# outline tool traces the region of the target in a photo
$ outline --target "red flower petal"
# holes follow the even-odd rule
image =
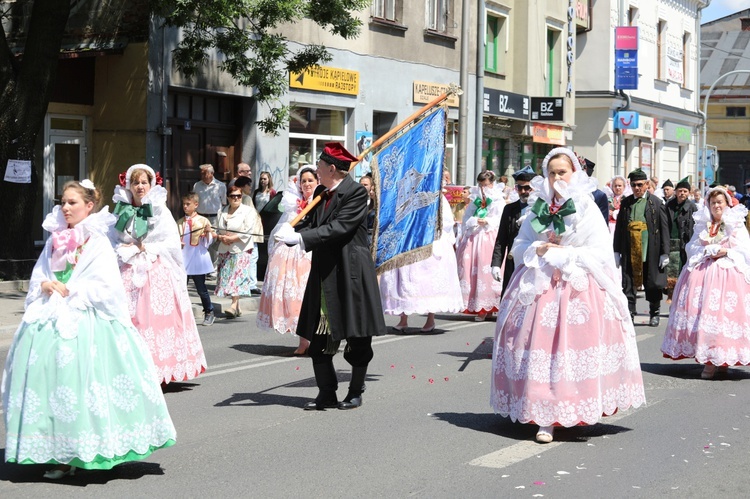
[[[444,379],[445,381],[449,381],[449,377],[445,377]]]
[[[433,384],[434,383],[434,379],[430,378],[428,379],[430,380],[428,380],[430,384]]]
[[[416,379],[416,376],[414,375],[412,375],[412,379]]]

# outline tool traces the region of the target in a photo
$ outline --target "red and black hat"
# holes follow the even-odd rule
[[[353,155],[348,151],[339,142],[330,142],[325,145],[324,151],[321,154],[319,159],[329,164],[334,165],[337,169],[349,171],[352,162],[357,162],[358,158]]]

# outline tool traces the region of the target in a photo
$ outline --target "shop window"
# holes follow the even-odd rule
[[[291,111],[289,127],[289,174],[293,175],[301,164],[315,164],[324,147],[326,142],[339,142],[346,146],[346,111],[344,110],[295,106]]]
[[[490,137],[483,137],[482,144],[482,170],[492,170],[498,177],[504,174],[506,162],[507,139],[494,138]]]

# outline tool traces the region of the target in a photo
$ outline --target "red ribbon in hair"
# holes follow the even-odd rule
[[[121,172],[118,177],[120,186],[125,187],[126,187],[127,176],[127,172]],[[163,184],[163,180],[159,172],[155,172],[155,184],[160,186]]]

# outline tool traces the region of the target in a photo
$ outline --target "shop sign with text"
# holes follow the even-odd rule
[[[359,91],[359,72],[346,69],[323,66],[319,66],[308,69],[301,73],[290,73],[290,82],[289,84],[291,88],[353,95],[358,95]]]

